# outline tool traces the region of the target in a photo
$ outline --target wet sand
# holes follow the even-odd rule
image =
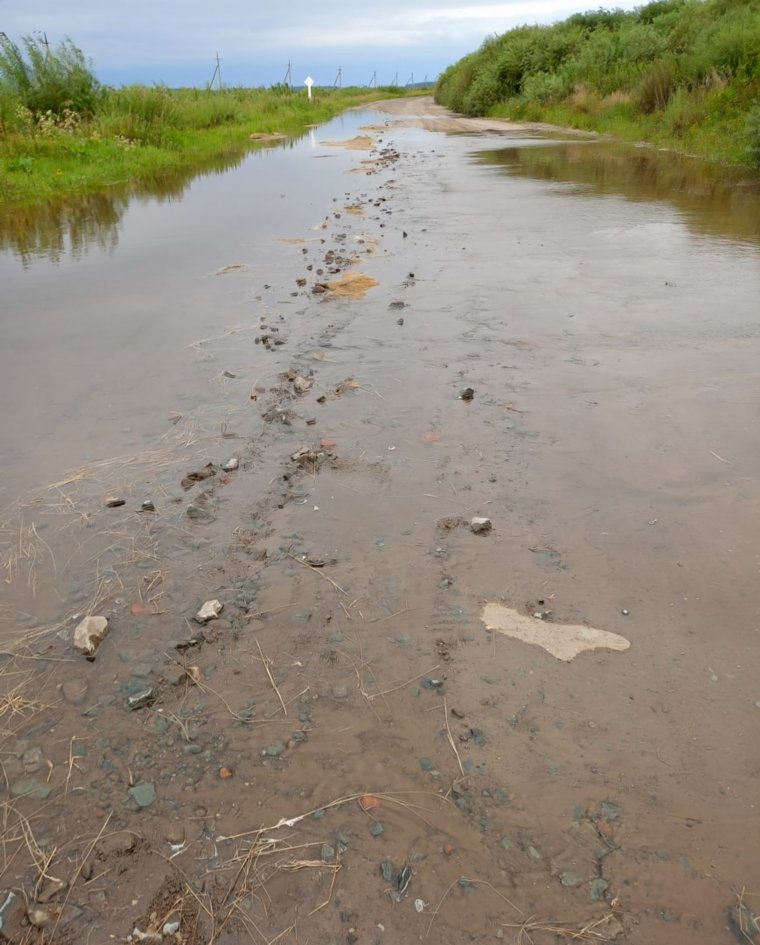
[[[371,122],[377,146],[360,176],[362,153],[332,146],[307,199],[236,246],[242,230],[233,225],[221,252],[187,234],[187,268],[173,273],[155,247],[149,286],[184,293],[187,336],[148,352],[140,332],[158,338],[160,295],[133,291],[131,252],[111,259],[124,335],[156,372],[124,378],[135,443],[116,453],[117,429],[74,472],[65,469],[82,427],[48,434],[52,455],[23,495],[16,487],[0,530],[6,591],[0,612],[4,637],[2,931],[14,942],[143,940],[191,943],[306,942],[615,941],[632,945],[741,942],[742,903],[758,913],[757,780],[758,681],[756,368],[760,241],[730,200],[683,185],[658,188],[617,167],[626,160],[599,144],[545,140],[532,129],[428,128],[448,118],[424,100],[359,115],[318,138],[349,141]],[[537,645],[487,629],[480,616],[491,601],[552,627],[598,628],[631,645],[581,651],[569,663]],[[112,628],[91,664],[71,649],[72,631],[85,613],[107,615]],[[359,297],[341,298],[318,288],[351,273],[370,277]],[[221,615],[203,626],[193,618],[205,600],[223,603]],[[78,409],[93,423],[100,395],[96,379]],[[222,186],[230,215],[246,169]],[[185,275],[195,267],[202,308],[194,309]],[[125,318],[152,297],[136,333]],[[474,534],[472,518],[487,517],[493,525]]]

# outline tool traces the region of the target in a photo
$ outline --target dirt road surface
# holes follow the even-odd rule
[[[3,519],[3,819],[0,932],[10,942],[324,943],[537,943],[613,941],[627,945],[718,945],[757,940],[751,916],[760,911],[758,601],[757,303],[760,275],[755,190],[724,187],[702,169],[651,152],[545,136],[540,129],[455,119],[424,99],[348,116],[299,146],[327,183],[315,184],[297,233],[279,218],[257,219],[223,266],[202,232],[186,235],[207,321],[196,326],[186,285],[156,251],[155,282],[188,303],[175,315],[205,332],[154,375],[151,323],[101,357],[142,359],[147,370],[101,370],[78,410],[103,410],[103,392],[161,408],[142,413],[139,444],[117,451],[122,420],[92,428],[102,456],[68,473],[45,463],[37,444],[25,474],[55,483],[9,501]],[[567,625],[604,631],[624,642],[560,658],[525,637],[562,638]],[[91,662],[72,649],[73,630],[86,614],[107,616],[111,629]],[[81,421],[68,432],[65,409],[58,434],[40,435],[59,463],[84,442]],[[486,604],[527,617],[521,640],[485,626]],[[91,269],[117,273],[127,250],[81,268],[84,294]],[[194,617],[203,603],[217,600],[223,610],[205,624]],[[335,145],[369,135],[371,151]],[[148,290],[133,283],[135,310]]]

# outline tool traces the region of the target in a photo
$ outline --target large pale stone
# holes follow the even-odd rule
[[[73,644],[76,650],[86,656],[93,658],[98,648],[109,632],[109,624],[107,618],[100,616],[87,616],[79,623],[74,632]]]

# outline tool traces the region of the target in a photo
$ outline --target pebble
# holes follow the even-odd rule
[[[50,785],[41,782],[34,778],[24,778],[13,783],[10,787],[10,792],[12,797],[24,797],[42,800],[46,800],[50,796],[52,789]]]
[[[180,845],[184,843],[186,838],[186,832],[184,826],[179,823],[169,824],[164,834],[164,837],[167,842],[173,845]]]
[[[336,699],[344,700],[348,698],[349,693],[347,687],[342,686],[340,687],[332,687],[331,692],[332,696]]]
[[[155,702],[158,696],[158,692],[154,687],[150,687],[128,697],[127,702],[127,707],[133,711],[150,705]]]
[[[371,835],[374,837],[378,837],[384,835],[384,827],[380,822],[376,822],[371,829]]]
[[[155,786],[152,782],[143,782],[128,789],[128,794],[141,809],[146,808],[155,802],[157,796]]]
[[[475,517],[471,520],[470,527],[472,532],[476,534],[486,534],[492,529],[492,523],[490,519],[486,517]]]
[[[194,619],[200,624],[203,625],[212,620],[217,618],[222,611],[224,605],[218,600],[214,599],[205,602],[196,614]]]
[[[104,505],[108,508],[115,508],[120,507],[125,505],[126,503],[125,499],[115,496],[108,496],[104,501]]]
[[[334,848],[329,844],[325,843],[321,846],[320,854],[322,861],[327,862],[335,859],[336,853]]]
[[[225,471],[236,471],[239,467],[239,461],[236,457],[232,457],[222,463],[221,468]]]
[[[33,908],[27,912],[27,917],[31,926],[38,928],[44,928],[50,923],[51,917],[49,913],[43,909]]]
[[[44,765],[44,756],[41,748],[37,747],[27,749],[22,756],[21,760],[25,773],[29,774],[40,770]]]
[[[74,632],[73,643],[75,650],[93,660],[98,648],[109,632],[109,624],[107,618],[100,616],[86,616],[77,626]]]

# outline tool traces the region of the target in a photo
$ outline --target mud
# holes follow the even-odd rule
[[[741,942],[757,911],[757,659],[757,449],[754,437],[760,242],[730,206],[756,199],[749,183],[699,193],[700,172],[646,189],[635,176],[639,151],[612,160],[606,144],[555,142],[518,129],[447,135],[397,123],[391,114],[378,138],[377,166],[363,179],[347,174],[361,159],[344,148],[322,162],[316,138],[192,185],[183,203],[126,207],[116,246],[93,243],[77,260],[0,257],[9,306],[3,324],[4,465],[2,647],[2,933],[11,942],[307,942],[615,941],[635,945]],[[487,631],[480,619],[485,601],[497,601],[547,626],[602,627],[631,643],[626,651],[587,650],[566,664],[534,645]],[[105,616],[111,628],[91,661],[73,650],[73,631],[85,615]],[[316,283],[360,271],[378,283],[359,299],[312,292]],[[359,111],[325,129],[325,140],[348,139],[378,116]],[[217,617],[195,619],[209,601],[222,605]],[[490,532],[473,534],[474,517],[491,519]]]

